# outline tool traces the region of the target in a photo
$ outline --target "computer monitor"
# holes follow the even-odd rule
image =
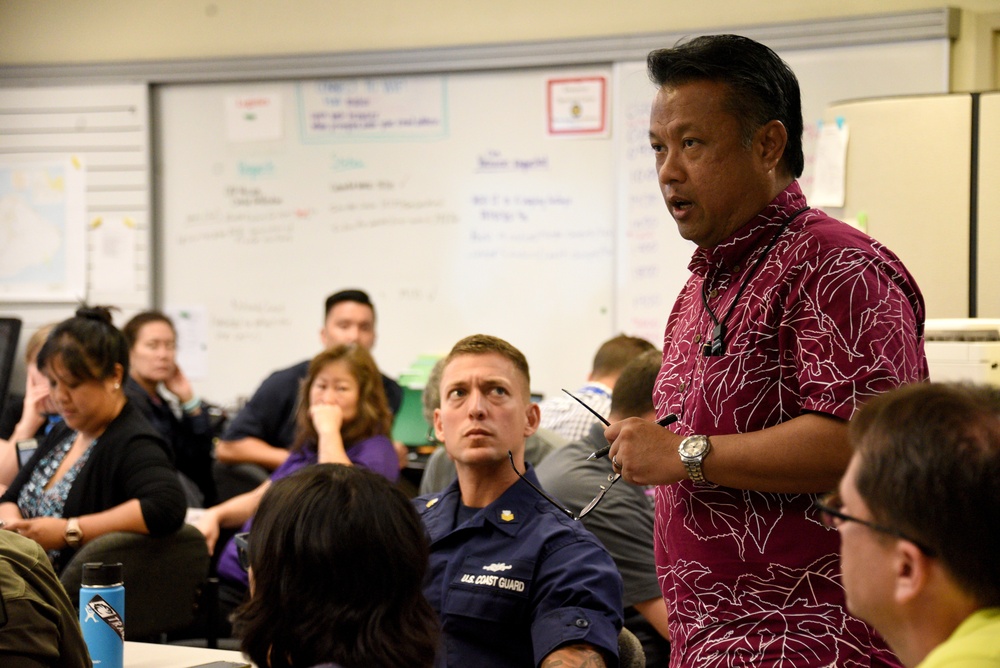
[[[423,415],[422,390],[416,388],[404,386],[401,407],[394,420],[392,431],[392,439],[408,446],[414,447],[427,445],[430,441],[431,430]]]

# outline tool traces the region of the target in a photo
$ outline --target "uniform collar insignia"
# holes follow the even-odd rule
[[[494,572],[502,572],[510,570],[513,568],[512,565],[500,562],[496,562],[482,567],[482,569],[487,571]]]
[[[512,511],[504,509],[500,514],[500,519],[505,522],[509,522],[514,520],[514,515]]]
[[[429,508],[436,504],[439,500],[439,497],[434,497],[426,502],[426,508]]]

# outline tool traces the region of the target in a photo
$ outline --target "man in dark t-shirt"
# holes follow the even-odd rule
[[[580,520],[606,547],[621,574],[624,588],[624,624],[642,643],[647,666],[668,666],[670,649],[666,605],[661,593],[654,558],[654,507],[643,486],[621,481],[603,497],[600,504]],[[606,457],[590,459],[588,455],[608,446],[603,424],[595,423],[585,437],[557,449],[540,462],[535,472],[543,488],[576,513],[588,504],[602,486],[607,486],[613,470],[612,462]],[[661,363],[660,351],[653,349],[636,357],[622,369],[614,386],[609,417],[612,422],[635,416],[652,421],[655,417],[652,393]]]

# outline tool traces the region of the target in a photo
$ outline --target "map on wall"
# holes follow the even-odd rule
[[[82,301],[85,296],[85,207],[84,168],[78,157],[59,160],[29,161],[0,161],[0,301]]]

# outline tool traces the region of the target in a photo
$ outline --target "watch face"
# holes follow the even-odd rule
[[[700,437],[691,437],[685,439],[681,444],[681,453],[687,457],[696,457],[701,455],[706,451],[707,439]]]

